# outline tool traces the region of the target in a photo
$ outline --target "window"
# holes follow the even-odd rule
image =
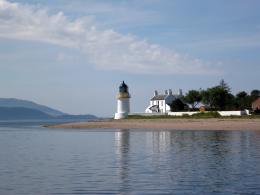
[[[163,106],[163,99],[161,102],[161,106]]]

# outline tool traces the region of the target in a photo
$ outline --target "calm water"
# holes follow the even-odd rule
[[[0,126],[0,195],[17,194],[147,194],[260,194],[260,132],[248,131],[231,131],[227,132],[221,131],[149,131],[121,130],[115,129],[98,131],[94,130],[57,130],[42,128],[34,123],[12,124],[5,123]]]

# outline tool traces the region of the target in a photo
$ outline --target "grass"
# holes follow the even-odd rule
[[[217,112],[208,112],[204,113],[199,113],[192,115],[191,116],[186,114],[182,116],[178,116],[162,115],[145,116],[137,115],[129,115],[127,119],[202,119],[215,118],[232,119],[260,119],[260,115],[254,114],[250,115],[236,116],[222,116]]]

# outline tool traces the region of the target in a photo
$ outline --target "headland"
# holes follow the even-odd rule
[[[49,128],[55,128],[76,129],[134,129],[167,130],[249,130],[260,131],[260,118],[219,118],[197,119],[182,118],[174,119],[167,118],[163,119],[129,119],[117,120],[111,119],[95,121],[81,122],[61,124],[46,126]]]

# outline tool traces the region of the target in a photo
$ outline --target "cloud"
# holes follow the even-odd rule
[[[79,15],[83,15],[87,13],[95,18],[95,20],[100,21],[99,24],[104,27],[109,28],[112,26],[116,27],[116,29],[125,30],[139,29],[141,28],[150,27],[153,25],[162,25],[163,20],[165,23],[166,21],[162,14],[155,9],[150,7],[152,5],[156,7],[159,5],[154,0],[150,0],[146,2],[145,0],[139,1],[135,0],[127,1],[101,1],[91,0],[85,1],[78,0],[74,1],[69,1],[66,3],[56,3],[52,5],[51,10],[62,10],[68,13],[76,13]]]
[[[0,0],[0,37],[12,39],[25,40],[44,42],[78,50],[86,56],[87,61],[98,69],[105,70],[114,70],[134,73],[149,74],[209,74],[217,72],[211,69],[208,64],[199,59],[195,59],[152,43],[129,34],[125,35],[117,32],[112,29],[97,29],[98,24],[89,16],[78,18],[72,21],[61,12],[52,15],[45,9],[28,5],[24,5],[16,3],[12,3],[5,0]]]

